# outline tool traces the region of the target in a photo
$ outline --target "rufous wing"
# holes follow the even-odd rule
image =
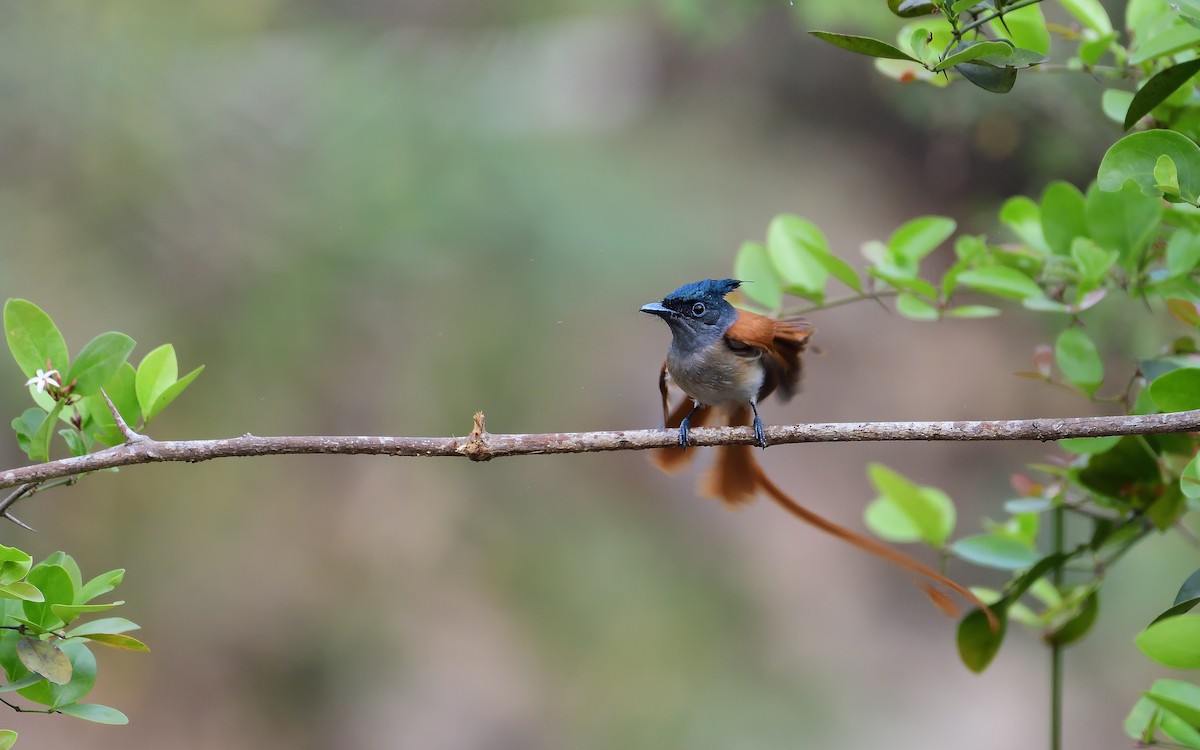
[[[740,309],[737,318],[725,334],[725,339],[733,349],[750,347],[761,354],[765,372],[764,382],[757,397],[761,401],[777,389],[781,400],[788,401],[798,390],[802,369],[800,354],[806,349],[809,340],[815,332],[815,327],[805,320],[797,318],[779,320]]]

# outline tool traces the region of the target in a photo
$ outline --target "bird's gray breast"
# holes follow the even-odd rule
[[[673,382],[691,398],[705,405],[713,406],[729,402],[744,402],[756,400],[764,375],[760,356],[739,355],[724,347],[715,348],[689,355],[668,357],[668,372]]]

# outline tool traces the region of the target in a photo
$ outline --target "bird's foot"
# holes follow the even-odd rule
[[[690,428],[690,414],[688,418],[683,419],[679,426],[678,441],[680,447],[686,449],[690,444],[689,432]]]
[[[765,449],[768,444],[766,439],[764,425],[756,413],[753,421],[753,425],[755,440],[755,444],[759,447]]]

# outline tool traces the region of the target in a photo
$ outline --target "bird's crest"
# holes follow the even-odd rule
[[[743,281],[732,279],[723,279],[719,280],[708,279],[694,282],[679,287],[664,298],[664,303],[671,301],[683,301],[701,299],[722,299],[741,285]]]

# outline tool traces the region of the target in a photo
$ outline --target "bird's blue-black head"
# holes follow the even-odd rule
[[[734,279],[713,280],[708,279],[683,285],[666,296],[658,303],[651,303],[642,307],[640,311],[662,317],[671,328],[673,335],[673,347],[684,352],[708,345],[723,335],[737,318],[737,310],[725,300],[725,296],[739,287],[742,282]]]

